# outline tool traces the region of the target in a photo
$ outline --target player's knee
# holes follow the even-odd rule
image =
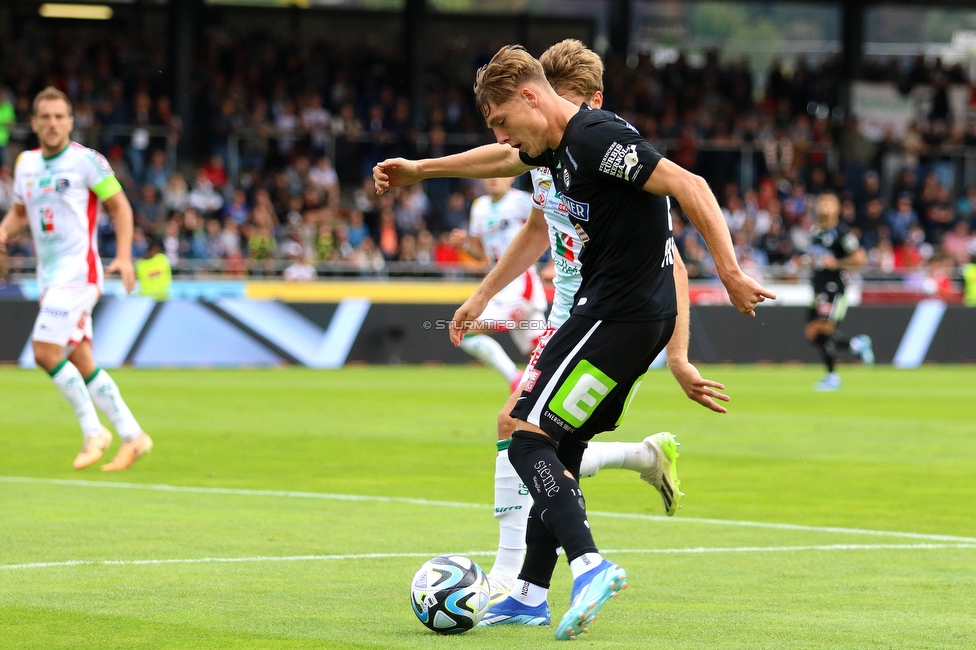
[[[558,444],[546,434],[531,431],[519,430],[512,433],[512,442],[509,448],[509,459],[518,472],[520,462],[539,452],[551,454],[554,459]]]
[[[52,369],[60,362],[62,355],[60,348],[46,344],[34,342],[33,349],[35,363],[41,368],[48,371]]]

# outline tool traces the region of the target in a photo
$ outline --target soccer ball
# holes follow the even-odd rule
[[[415,575],[411,584],[411,605],[416,616],[426,627],[440,634],[456,634],[465,632],[475,626],[484,616],[489,604],[489,586],[487,577],[481,567],[468,558],[460,555],[440,555],[426,562]]]

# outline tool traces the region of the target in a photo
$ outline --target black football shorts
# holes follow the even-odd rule
[[[523,392],[511,414],[515,418],[537,426],[558,441],[567,434],[585,441],[597,433],[615,429],[620,423],[650,365],[667,344],[674,330],[675,318],[650,321],[605,321],[572,314],[550,339],[529,375],[523,382]]]

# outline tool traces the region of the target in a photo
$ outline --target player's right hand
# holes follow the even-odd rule
[[[484,311],[487,306],[487,300],[483,299],[476,294],[467,300],[455,313],[450,326],[450,338],[455,347],[459,346],[465,335],[469,331],[477,328],[478,323],[477,320]]]
[[[418,162],[401,158],[386,159],[373,167],[373,174],[374,186],[377,194],[381,195],[391,188],[409,185],[424,180],[420,173],[420,167]]]
[[[776,294],[764,288],[756,281],[739,270],[737,274],[727,279],[722,280],[728,292],[730,301],[742,314],[755,317],[755,308],[757,304],[763,302],[768,298],[772,300],[776,300]]]

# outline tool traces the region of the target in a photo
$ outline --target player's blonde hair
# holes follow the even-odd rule
[[[48,86],[37,94],[33,101],[32,110],[32,115],[37,115],[40,102],[52,100],[61,100],[65,102],[67,106],[69,115],[73,115],[73,109],[72,104],[68,96],[60,90],[52,86]]]
[[[479,69],[477,73],[474,88],[476,105],[486,120],[490,111],[490,102],[497,106],[511,99],[525,83],[532,81],[543,83],[547,82],[545,73],[541,64],[520,45],[505,45],[495,54],[489,63]]]
[[[595,93],[603,91],[604,64],[598,55],[576,39],[566,39],[550,47],[539,59],[550,85],[558,92],[568,91],[588,99]]]

